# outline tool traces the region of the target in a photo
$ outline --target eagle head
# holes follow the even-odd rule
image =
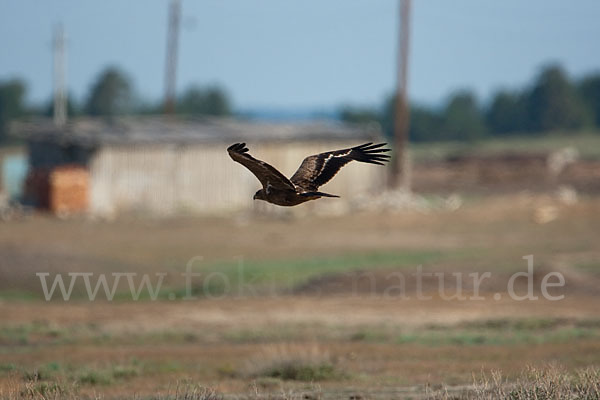
[[[254,194],[253,199],[256,200],[267,200],[266,198],[264,189],[260,189]]]

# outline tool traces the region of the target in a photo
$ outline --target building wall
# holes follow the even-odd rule
[[[253,194],[261,187],[259,182],[246,168],[230,159],[224,144],[180,145],[160,145],[111,146],[99,148],[89,163],[91,177],[90,210],[92,214],[109,216],[124,212],[134,212],[158,214],[190,213],[215,214],[257,208],[261,210],[270,208],[252,200]],[[308,211],[320,207],[331,207],[334,200],[338,207],[359,196],[377,190],[383,186],[385,168],[362,163],[352,163],[342,169],[332,181],[322,187],[323,191],[342,196],[343,200],[326,199],[299,206]],[[287,176],[291,176],[305,156],[329,150],[343,148],[357,143],[336,142],[278,143],[262,143],[250,146],[252,155],[273,165]]]
[[[94,152],[93,148],[63,143],[59,143],[53,140],[39,141],[28,141],[29,162],[32,169],[50,169],[57,166],[68,165],[76,165],[87,166],[90,158]]]
[[[27,157],[23,148],[6,148],[0,150],[0,208],[6,202],[10,200],[17,200],[22,198],[24,188],[24,184],[28,168]]]

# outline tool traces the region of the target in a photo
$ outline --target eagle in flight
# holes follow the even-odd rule
[[[342,167],[352,161],[356,161],[373,164],[382,165],[390,159],[389,155],[383,153],[391,150],[383,147],[385,143],[376,144],[368,143],[355,147],[313,155],[305,158],[296,172],[289,179],[276,169],[267,163],[252,157],[249,153],[245,143],[237,143],[228,147],[227,151],[232,159],[248,168],[258,179],[264,187],[255,193],[253,199],[263,200],[281,206],[293,206],[323,197],[340,197],[336,195],[319,192],[318,188],[333,178]]]

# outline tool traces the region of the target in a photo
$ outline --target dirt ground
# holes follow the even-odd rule
[[[40,215],[0,226],[0,394],[28,386],[39,394],[53,384],[66,392],[109,398],[140,398],[173,392],[173,387],[190,383],[208,386],[228,395],[248,393],[317,392],[324,398],[359,395],[369,398],[415,397],[433,387],[461,388],[474,382],[472,376],[500,369],[510,380],[527,366],[557,365],[569,371],[600,365],[600,200],[592,195],[582,195],[575,201],[566,201],[554,192],[535,195],[525,192],[494,197],[465,197],[458,209],[407,210],[394,212],[362,212],[346,216],[289,218],[242,215],[226,218],[183,218],[164,220],[122,219],[112,222],[81,219],[60,220]],[[75,271],[93,273],[166,273],[166,287],[157,300],[127,298],[127,287],[119,287],[116,301],[87,300],[80,284],[73,299],[44,301],[37,273],[64,274]],[[235,279],[235,265],[240,256],[247,264],[246,291],[202,292],[209,272],[221,272],[226,279]],[[458,289],[452,273],[464,274],[489,272],[492,276],[481,288],[482,300],[443,298]],[[526,255],[534,255],[533,294],[539,299],[516,301],[507,294],[507,283],[513,273],[527,271]],[[204,274],[195,284],[193,301],[180,297],[186,283],[179,276],[195,256],[203,256],[197,271]],[[556,271],[566,277],[564,286],[551,288],[551,295],[565,297],[555,301],[545,299],[540,288],[544,275]],[[414,275],[420,266],[428,273],[445,273],[441,282],[433,274],[422,281],[424,299],[418,297]],[[519,295],[527,292],[529,282],[522,279],[515,287]],[[467,298],[475,293],[467,277],[462,288]],[[393,278],[400,272],[405,279],[400,292]],[[273,278],[271,290],[265,290],[264,276]]]

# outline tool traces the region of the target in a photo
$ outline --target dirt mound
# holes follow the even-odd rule
[[[517,296],[528,294],[529,284],[533,288],[532,293],[536,296],[544,295],[541,290],[542,283],[546,280],[548,293],[552,296],[557,296],[573,294],[600,295],[600,279],[593,275],[571,269],[540,267],[535,269],[530,277],[525,275],[527,271],[493,272],[466,270],[451,270],[413,269],[356,270],[341,273],[322,275],[294,288],[293,294],[316,295],[333,295],[382,296],[417,298],[421,295],[449,298],[459,295],[468,297],[475,296],[478,292],[483,296],[493,294],[507,295],[512,275],[519,273],[513,280],[512,288]],[[559,273],[564,279],[564,286],[551,286],[560,282]]]

